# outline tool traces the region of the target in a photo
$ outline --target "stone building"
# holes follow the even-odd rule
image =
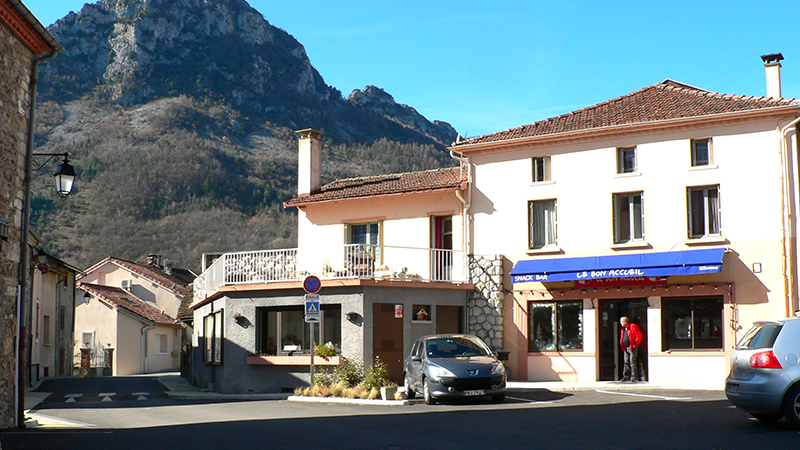
[[[21,400],[24,389],[25,370],[19,358],[20,312],[18,306],[20,295],[20,286],[27,282],[21,269],[21,261],[30,257],[22,251],[28,213],[25,209],[25,176],[32,151],[32,114],[34,110],[36,69],[39,63],[53,57],[63,49],[23,4],[18,0],[0,0],[0,428],[9,428],[21,423]],[[29,300],[31,291],[27,290],[22,298]]]

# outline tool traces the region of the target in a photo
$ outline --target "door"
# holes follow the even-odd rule
[[[452,216],[433,216],[431,219],[431,280],[436,281],[450,281],[452,278],[453,254],[453,239]]]
[[[463,327],[462,308],[459,306],[446,306],[440,305],[436,307],[436,332],[439,334],[454,334],[463,333]]]
[[[622,378],[623,366],[623,355],[619,344],[620,334],[619,318],[626,316],[642,330],[643,336],[643,341],[638,353],[637,370],[640,379],[648,379],[647,333],[645,327],[647,323],[647,298],[637,299],[618,299],[600,300],[599,328],[600,332],[600,346],[598,350],[599,368],[598,381],[615,381]]]
[[[395,305],[386,303],[377,303],[373,305],[373,356],[378,357],[387,364],[390,380],[400,385],[403,381],[403,317],[395,317]]]

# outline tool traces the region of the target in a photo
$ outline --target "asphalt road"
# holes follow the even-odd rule
[[[98,388],[80,401],[65,403],[64,396],[78,389],[62,389],[39,407],[36,413],[83,423],[82,428],[7,430],[0,435],[3,450],[28,449],[83,449],[87,448],[192,450],[217,449],[482,449],[487,448],[695,449],[799,448],[800,433],[789,429],[785,422],[763,424],[732,408],[720,391],[646,390],[553,392],[539,389],[509,391],[506,402],[499,404],[481,400],[427,406],[419,401],[403,406],[302,403],[282,400],[217,402],[174,400],[151,393],[147,400],[135,400],[133,393],[156,391],[139,380],[129,386],[105,385],[102,390],[116,389],[118,400],[103,401]]]

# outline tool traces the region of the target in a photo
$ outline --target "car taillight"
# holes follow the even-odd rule
[[[751,367],[758,368],[770,368],[781,369],[782,367],[779,362],[773,351],[769,350],[771,351],[767,351],[754,354],[750,357],[750,363]]]

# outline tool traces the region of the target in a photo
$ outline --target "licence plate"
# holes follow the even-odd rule
[[[485,395],[485,390],[465,390],[464,393],[465,396],[476,396]]]

